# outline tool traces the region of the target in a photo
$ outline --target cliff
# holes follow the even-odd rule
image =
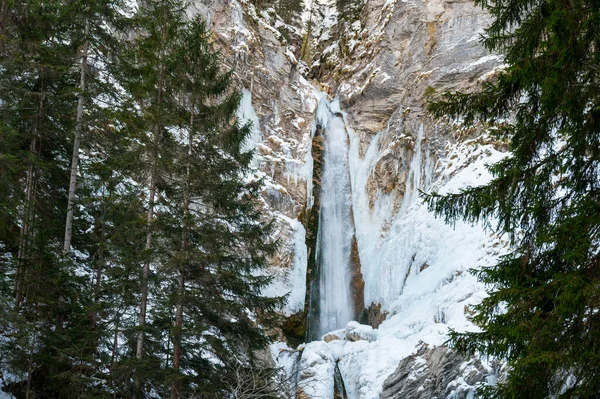
[[[299,372],[298,398],[334,397],[336,369],[348,398],[416,398],[443,397],[470,398],[479,383],[494,383],[500,367],[475,359],[462,359],[443,346],[449,328],[463,331],[476,328],[470,321],[470,307],[484,297],[485,289],[467,270],[492,263],[508,244],[480,227],[459,223],[450,227],[427,211],[418,196],[419,190],[449,192],[490,179],[484,164],[499,160],[503,155],[502,144],[491,141],[484,130],[464,130],[458,120],[451,124],[433,120],[426,112],[426,103],[448,90],[470,91],[502,67],[502,55],[490,54],[477,41],[490,19],[470,1],[370,0],[350,14],[338,11],[335,2],[307,2],[300,17],[287,24],[274,7],[258,7],[248,0],[197,0],[191,11],[204,15],[225,63],[235,70],[236,78],[245,89],[239,117],[254,124],[254,131],[246,146],[256,149],[254,177],[265,179],[264,207],[277,223],[281,247],[271,264],[276,280],[266,295],[291,293],[284,313],[291,319],[283,331],[297,339],[304,334],[311,294],[305,290],[316,276],[314,258],[320,175],[319,134],[327,134],[326,118],[342,119],[348,139],[348,169],[352,215],[352,288],[356,319],[364,324],[352,323],[296,350],[279,343],[272,347],[273,357],[290,373]]]

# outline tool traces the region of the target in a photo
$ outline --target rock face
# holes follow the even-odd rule
[[[478,385],[490,380],[490,370],[485,367],[476,359],[467,360],[444,347],[439,347],[432,349],[422,346],[416,354],[402,360],[396,371],[385,380],[381,399],[400,399],[409,398],[413,399],[450,398],[463,399],[472,398]]]
[[[285,311],[288,315],[304,311],[304,303],[306,287],[306,250],[304,242],[305,226],[299,226],[299,216],[303,214],[311,197],[312,177],[311,145],[313,114],[317,105],[316,91],[300,72],[307,67],[298,60],[302,38],[299,28],[285,24],[273,9],[260,10],[247,0],[195,0],[190,8],[190,13],[198,13],[205,18],[214,38],[214,44],[221,53],[223,62],[234,71],[234,79],[239,86],[245,88],[240,119],[253,124],[253,132],[247,144],[248,149],[256,149],[254,162],[256,169],[255,178],[265,179],[263,197],[265,208],[275,221],[276,233],[281,243],[279,251],[271,261],[276,279],[268,294],[281,295],[293,291]]]
[[[455,140],[453,129],[442,123],[434,121],[426,114],[425,104],[447,90],[470,90],[502,61],[502,57],[490,54],[478,44],[478,38],[489,21],[488,17],[469,0],[461,1],[431,0],[425,1],[369,0],[359,18],[346,35],[354,38],[352,47],[343,56],[340,52],[323,50],[329,59],[327,65],[341,64],[342,68],[324,72],[340,99],[347,116],[347,123],[360,138],[360,153],[362,157],[376,134],[381,132],[377,145],[377,156],[372,165],[367,187],[370,208],[375,209],[378,196],[382,194],[390,195],[393,200],[392,216],[399,212],[405,194],[410,188],[410,167],[416,151],[420,133],[423,141],[419,149],[424,157],[429,156],[432,164],[445,155],[445,145]],[[364,301],[368,303],[373,299],[367,296]]]
[[[256,149],[254,178],[264,179],[263,205],[275,222],[281,249],[271,260],[275,281],[265,294],[276,295],[291,294],[284,313],[289,316],[286,329],[299,341],[307,326],[303,322],[307,309],[307,274],[314,273],[310,261],[318,228],[314,185],[319,181],[318,137],[315,115],[322,92],[339,101],[349,140],[349,168],[354,235],[352,251],[354,303],[361,304],[352,312],[372,328],[350,323],[348,333],[342,330],[328,334],[324,340],[308,344],[297,361],[300,378],[298,398],[334,398],[334,369],[342,377],[348,399],[471,397],[476,382],[491,380],[492,369],[474,359],[462,359],[442,346],[449,327],[459,331],[471,328],[469,308],[485,296],[485,288],[466,270],[484,264],[492,264],[506,244],[478,227],[462,224],[448,226],[431,214],[419,199],[419,190],[447,192],[482,183],[490,177],[484,165],[502,159],[501,143],[494,143],[484,131],[462,129],[459,124],[433,120],[426,112],[427,101],[438,99],[443,91],[471,91],[502,67],[503,57],[486,51],[477,41],[490,19],[470,0],[366,0],[356,13],[341,18],[335,0],[305,1],[306,12],[291,25],[285,23],[268,1],[242,0],[194,0],[189,13],[201,13],[207,20],[224,63],[235,71],[234,78],[245,91],[239,118],[254,125],[247,149]]]

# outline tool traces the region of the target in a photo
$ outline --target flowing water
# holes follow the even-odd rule
[[[331,112],[332,106],[323,98],[317,114],[317,123],[321,124],[324,137],[324,146],[320,193],[320,211],[316,255],[319,273],[318,294],[318,316],[312,318],[312,338],[317,339],[328,332],[345,327],[347,323],[353,319],[353,304],[351,292],[351,254],[354,231],[351,206],[351,191],[348,154],[348,135],[342,117]]]

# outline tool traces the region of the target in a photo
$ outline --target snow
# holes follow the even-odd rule
[[[22,381],[23,377],[16,376],[11,372],[8,369],[6,364],[0,363],[0,399],[13,399],[16,397],[11,394],[4,391],[3,392],[3,388],[10,384],[17,381]],[[5,340],[5,337],[0,337],[0,340]],[[6,342],[1,342],[4,344]]]
[[[289,295],[286,310],[290,313],[294,313],[303,310],[304,306],[306,290],[307,263],[308,257],[307,248],[305,240],[306,236],[306,232],[304,226],[298,220],[290,220],[290,224],[294,232],[293,244],[294,242],[294,252],[293,265],[290,277],[290,280],[294,282],[292,289]]]
[[[278,213],[276,217],[291,229],[291,237],[290,242],[292,247],[290,252],[292,257],[291,268],[283,267],[271,268],[268,273],[273,276],[273,280],[269,286],[263,290],[262,295],[269,297],[275,297],[288,295],[286,304],[282,310],[285,315],[289,316],[303,310],[306,291],[307,259],[308,259],[307,248],[305,240],[306,234],[304,226],[296,219],[292,219]]]
[[[347,325],[344,331],[345,336],[348,340],[352,341],[365,340],[369,342],[372,342],[376,340],[378,336],[378,330],[366,325],[362,325],[355,321],[350,321]]]
[[[283,131],[284,127],[276,102],[273,106],[272,113],[260,119],[253,105],[252,89],[243,89],[237,116],[241,124],[251,123],[252,127],[251,132],[243,146],[243,151],[255,151],[252,161],[250,175],[245,178],[251,182],[261,178],[264,183],[263,203],[266,211],[276,220],[277,229],[286,239],[282,241],[283,245],[279,252],[281,263],[270,268],[269,272],[274,278],[271,284],[263,291],[263,295],[271,297],[288,295],[288,300],[282,311],[287,316],[303,310],[306,291],[306,280],[308,255],[305,240],[306,232],[304,226],[298,221],[297,216],[300,208],[294,201],[290,187],[307,184],[307,208],[312,204],[312,177],[313,171],[312,148],[312,137],[316,128],[311,129],[304,126],[304,119],[300,116],[296,116],[295,120],[299,130],[304,132],[300,140],[290,137]],[[301,101],[305,112],[315,112],[318,102],[316,95],[317,91],[304,78],[300,78],[292,85]]]
[[[442,193],[455,192],[462,188],[484,184],[490,179],[486,164],[497,162],[506,155],[493,147],[484,136],[446,146],[446,156],[434,165],[422,126],[416,126],[415,152],[410,162],[406,192],[400,211],[394,214],[392,197],[380,193],[370,208],[367,192],[367,182],[380,156],[379,141],[384,131],[374,136],[363,157],[359,155],[360,142],[357,134],[350,130],[349,165],[352,189],[352,205],[365,288],[365,304],[380,303],[389,316],[376,330],[351,321],[344,330],[334,331],[329,337],[338,337],[327,343],[320,341],[309,343],[303,351],[312,357],[301,362],[307,367],[318,353],[322,361],[331,361],[329,369],[320,362],[313,372],[322,380],[337,361],[350,399],[379,399],[385,379],[395,370],[402,359],[414,354],[421,345],[439,346],[446,341],[449,328],[461,331],[472,331],[477,329],[469,319],[471,306],[481,301],[486,295],[484,286],[468,270],[474,267],[493,264],[508,244],[481,226],[458,222],[453,226],[434,216],[419,197],[418,190],[435,191]],[[316,116],[331,123],[332,114],[327,115],[321,107]],[[322,391],[308,397],[329,397],[329,386],[324,386]],[[469,387],[460,378],[452,383],[455,389]],[[487,382],[493,384],[496,378],[491,370]]]
[[[401,359],[413,354],[421,341],[434,346],[444,344],[449,327],[463,332],[477,328],[468,320],[470,306],[481,301],[485,295],[485,287],[467,270],[473,267],[492,264],[502,249],[502,242],[490,236],[482,227],[459,222],[454,226],[449,226],[429,212],[417,194],[419,189],[444,193],[453,192],[465,187],[483,184],[491,178],[484,164],[499,161],[504,155],[489,145],[481,144],[475,140],[448,147],[449,157],[439,162],[435,171],[439,177],[432,184],[433,166],[427,150],[423,145],[423,129],[421,125],[418,130],[406,192],[400,212],[389,220],[391,204],[387,196],[379,196],[375,201],[374,208],[370,210],[366,189],[366,182],[376,162],[379,135],[374,138],[363,159],[359,155],[358,138],[351,131],[350,168],[352,178],[353,204],[358,243],[365,283],[365,303],[381,303],[390,316],[380,325],[376,341],[346,342],[339,363],[350,398],[373,399],[378,398],[384,381],[395,369]],[[389,225],[389,231],[385,232],[386,221]]]
[[[307,398],[334,399],[334,381],[335,359],[331,346],[321,341],[315,341],[304,348],[300,362],[300,373],[301,379],[299,386],[305,394]]]
[[[280,375],[281,387],[290,398],[294,397],[297,387],[299,376],[299,370],[301,351],[289,348],[285,343],[277,342],[270,346],[271,357],[275,360],[280,370]]]
[[[367,184],[384,153],[391,132],[384,130],[373,137],[361,157],[361,138],[345,125],[338,101],[329,102],[325,93],[320,93],[301,76],[292,85],[299,97],[303,112],[314,112],[313,129],[291,139],[278,127],[269,125],[265,114],[262,129],[252,103],[251,89],[244,91],[239,114],[240,120],[253,122],[254,128],[244,148],[260,150],[254,165],[267,172],[266,181],[268,188],[289,195],[285,188],[270,177],[283,175],[289,185],[306,184],[306,209],[313,206],[313,178],[312,140],[319,124],[325,128],[326,149],[322,183],[340,188],[323,194],[321,204],[325,208],[319,234],[322,238],[319,249],[329,260],[331,275],[322,275],[323,309],[335,321],[323,323],[321,336],[328,335],[329,342],[315,341],[294,350],[279,342],[271,347],[273,357],[288,376],[300,375],[300,388],[309,398],[333,398],[334,368],[338,365],[350,399],[379,399],[384,380],[395,370],[402,359],[412,355],[423,345],[437,346],[445,343],[449,327],[461,331],[477,329],[469,319],[471,306],[485,298],[485,287],[468,272],[470,268],[493,263],[507,244],[483,228],[460,222],[449,226],[429,212],[419,196],[419,190],[449,193],[471,185],[483,185],[490,177],[485,165],[504,157],[482,138],[448,144],[445,157],[435,162],[428,132],[423,125],[409,126],[405,137],[414,149],[398,167],[407,164],[405,193],[400,203],[393,193],[367,192]],[[276,209],[274,213],[289,235],[287,251],[293,256],[290,269],[280,268],[269,292],[276,295],[290,294],[284,313],[289,315],[303,309],[306,285],[307,254],[304,228],[292,212],[284,214]],[[350,308],[346,288],[348,274],[345,270],[348,236],[354,228],[360,256],[366,306],[380,303],[387,319],[376,329],[359,324],[343,313]],[[385,0],[369,35],[361,35],[362,27],[358,21],[350,27],[350,46],[354,58],[369,58],[387,28],[396,7],[412,6],[410,2]],[[375,63],[366,62],[337,90],[347,99],[354,98],[373,82],[384,82],[394,78],[381,71]],[[326,41],[337,24],[335,1],[327,0],[314,23],[314,41]],[[272,26],[283,28],[277,17],[267,13],[258,14],[254,6],[248,5],[247,16],[279,38],[279,33]],[[254,37],[241,22],[231,31],[240,58],[244,58]],[[462,68],[481,68],[501,61],[496,55],[487,55]],[[282,58],[298,64],[298,70],[307,71],[310,67],[295,57],[292,49],[288,46]],[[327,62],[335,61],[340,49],[333,43],[323,51]],[[301,116],[291,122],[299,130],[307,123]],[[466,387],[460,378],[451,383],[456,387]],[[497,377],[492,372],[486,381],[494,384]],[[279,118],[279,111],[275,108],[272,116]],[[334,147],[337,154],[326,153]],[[235,16],[243,22],[244,15]],[[355,227],[347,227],[351,220]]]

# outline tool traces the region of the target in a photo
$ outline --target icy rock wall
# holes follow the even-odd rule
[[[262,197],[265,210],[274,218],[276,227],[275,236],[280,240],[280,250],[271,260],[275,281],[265,293],[269,295],[282,295],[290,293],[284,313],[288,315],[303,313],[305,309],[307,252],[305,242],[306,230],[300,221],[312,198],[312,162],[311,157],[312,125],[318,101],[316,89],[301,73],[305,66],[298,58],[303,38],[299,27],[287,25],[272,9],[260,10],[249,0],[194,0],[189,8],[190,14],[200,14],[206,19],[216,48],[221,52],[223,62],[234,71],[234,81],[244,89],[238,116],[242,122],[250,122],[253,126],[252,133],[245,145],[245,149],[254,149],[256,154],[253,161],[255,179],[261,178],[266,182]]]
[[[241,85],[247,89],[244,99],[245,120],[259,121],[253,145],[256,149],[256,176],[267,182],[263,196],[265,209],[277,220],[281,249],[271,262],[277,278],[269,294],[292,293],[285,314],[301,313],[305,310],[306,262],[313,255],[303,240],[307,233],[303,218],[313,199],[312,127],[321,91],[338,98],[349,140],[348,163],[357,251],[364,281],[364,297],[377,329],[369,333],[354,325],[327,335],[326,340],[308,344],[298,362],[304,398],[333,397],[331,371],[337,362],[349,399],[389,397],[419,397],[397,389],[395,374],[408,370],[433,376],[436,368],[452,367],[457,359],[444,355],[439,365],[434,354],[422,350],[424,344],[434,348],[444,343],[448,329],[467,330],[475,328],[470,321],[471,306],[485,296],[484,288],[467,269],[493,263],[506,244],[480,227],[458,223],[453,227],[434,217],[417,197],[418,190],[448,192],[483,183],[488,177],[485,164],[502,158],[501,147],[479,130],[461,130],[460,125],[433,121],[424,110],[427,102],[447,90],[471,90],[482,80],[492,78],[502,63],[502,56],[486,53],[477,40],[490,19],[469,0],[368,0],[356,20],[338,24],[334,1],[328,1],[313,22],[311,38],[303,27],[285,25],[272,9],[259,10],[248,0],[196,0],[191,12],[199,12],[207,18],[217,46]],[[436,392],[466,398],[476,382],[467,378],[466,369]],[[492,366],[481,365],[478,377],[495,374]]]

